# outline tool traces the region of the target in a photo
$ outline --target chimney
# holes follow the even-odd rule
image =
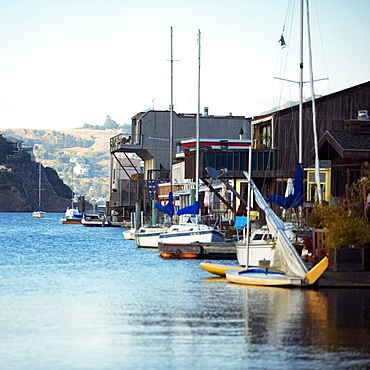
[[[367,110],[359,110],[357,119],[348,120],[344,121],[345,125],[345,129],[352,134],[359,135],[370,135],[370,122]]]
[[[369,119],[368,112],[367,110],[359,110],[358,113],[358,120],[367,120]]]
[[[239,132],[239,140],[242,140],[243,138],[244,132],[242,128],[241,128]]]

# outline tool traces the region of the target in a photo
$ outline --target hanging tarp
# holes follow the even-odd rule
[[[268,199],[269,203],[274,203],[278,205],[286,210],[295,207],[303,205],[303,165],[299,164],[298,168],[295,174],[294,182],[293,191],[290,195],[286,196],[282,196],[274,194],[268,195]]]
[[[172,218],[175,212],[173,202],[173,196],[172,192],[170,192],[168,198],[169,198],[168,203],[164,206],[159,203],[156,203],[155,206],[159,211],[164,213],[168,215]]]

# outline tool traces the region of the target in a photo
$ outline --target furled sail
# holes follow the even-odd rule
[[[308,271],[293,245],[286,234],[284,224],[273,211],[269,206],[253,182],[249,177],[248,173],[244,170],[244,175],[250,181],[250,185],[255,197],[255,200],[260,208],[265,214],[268,228],[277,234],[274,258],[272,262],[272,266],[282,270],[288,275],[292,276],[303,277]]]

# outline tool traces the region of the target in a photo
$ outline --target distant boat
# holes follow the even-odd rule
[[[64,224],[80,224],[83,216],[83,213],[80,212],[77,207],[75,208],[73,208],[73,200],[72,202],[72,207],[70,208],[68,207],[65,213],[65,214],[64,218],[61,218],[61,222]]]
[[[95,210],[91,211],[84,212],[81,222],[83,226],[92,227],[106,227],[111,226],[110,222],[108,221],[104,212],[98,211],[93,211]]]
[[[42,170],[41,163],[39,163],[39,180],[38,185],[39,183],[38,193],[38,197],[39,201],[37,210],[32,213],[32,217],[35,218],[42,218],[46,217],[46,212],[42,211],[41,202],[41,190],[42,192],[41,185],[41,180]]]
[[[131,228],[124,231],[123,230],[123,235],[125,240],[135,240],[136,224],[135,216],[135,212],[132,212],[130,216],[131,218],[131,223],[130,221],[131,227]]]
[[[74,200],[75,202],[74,195],[75,195],[73,189],[73,170],[72,173],[72,185],[71,183],[72,193],[71,206],[66,209],[64,218],[60,219],[63,224],[80,224],[83,216],[83,213],[79,211],[78,207],[74,207]]]

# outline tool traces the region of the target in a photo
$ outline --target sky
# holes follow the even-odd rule
[[[237,115],[252,117],[290,100],[298,100],[298,84],[277,79],[299,80],[299,0],[42,0],[0,0],[0,128],[67,129],[80,127],[86,124],[103,125],[107,115],[119,124],[130,124],[134,115],[147,109],[168,110],[171,100],[171,43],[170,30],[173,29],[173,94],[174,110],[178,113],[196,113],[198,104],[198,54],[197,33],[201,31],[200,106],[209,108],[209,115]],[[310,27],[314,79],[329,78],[315,83],[315,94],[325,95],[363,83],[370,80],[370,0],[310,0]],[[309,80],[307,29],[305,24],[304,51],[304,81]],[[308,82],[304,90],[305,98],[311,95]],[[279,41],[282,33],[286,44],[282,49]]]

